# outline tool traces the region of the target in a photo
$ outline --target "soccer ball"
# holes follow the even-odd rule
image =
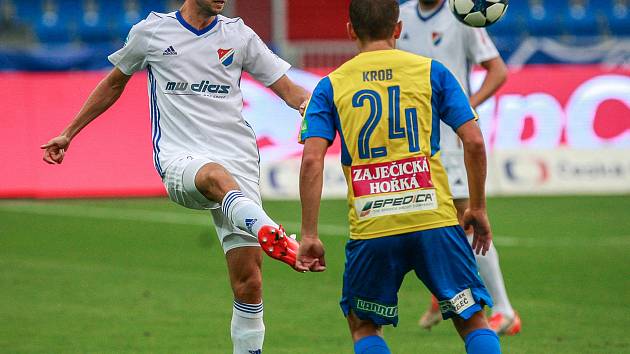
[[[449,0],[449,6],[451,11],[459,21],[469,26],[476,27],[486,27],[498,21],[506,12],[508,5],[508,0]]]

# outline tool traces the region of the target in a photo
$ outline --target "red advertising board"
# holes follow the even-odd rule
[[[133,195],[138,196],[163,194],[163,188],[159,177],[152,166],[146,78],[141,75],[132,78],[124,94],[117,104],[83,131],[73,142],[62,165],[51,166],[44,163],[39,146],[61,131],[81,107],[82,103],[102,77],[104,73],[55,73],[45,74],[23,73],[0,73],[0,96],[4,113],[0,119],[0,129],[4,138],[4,157],[0,169],[0,197],[56,197]]]
[[[342,16],[330,16],[334,14],[347,13],[349,6],[350,0],[344,0],[328,1],[324,3],[315,1],[291,0],[287,1],[288,20],[287,21],[288,39],[296,41],[307,40],[330,40],[347,39],[347,33],[346,24],[348,21],[346,17]]]
[[[62,165],[52,166],[43,163],[39,146],[61,131],[79,109],[90,92],[103,76],[101,72],[77,73],[0,73],[0,98],[3,110],[0,122],[4,148],[0,170],[0,197],[141,196],[164,195],[162,184],[152,165],[150,131],[146,79],[145,75],[137,75],[131,80],[119,102],[82,132],[72,144]],[[603,69],[599,67],[569,66],[535,66],[512,72],[507,83],[497,96],[479,109],[480,121],[490,149],[497,151],[512,149],[553,149],[563,146],[578,149],[630,149],[630,71]],[[246,100],[244,113],[264,117],[252,123],[260,140],[262,161],[275,161],[299,156],[301,149],[296,137],[300,126],[299,117],[283,104],[276,104],[273,95],[264,87],[243,79],[242,85]],[[292,77],[311,89],[319,76],[295,71]],[[336,144],[332,153],[340,153]]]
[[[530,66],[518,71],[512,71],[506,84],[495,97],[478,109],[480,115],[482,127],[491,149],[531,148],[546,149],[562,146],[588,149],[618,147],[630,147],[630,71],[618,70],[604,70],[595,66]]]

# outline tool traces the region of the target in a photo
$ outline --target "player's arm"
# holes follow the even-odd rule
[[[478,91],[471,95],[470,99],[470,103],[473,108],[476,108],[496,93],[506,80],[508,72],[507,68],[492,40],[485,29],[468,27],[464,38],[467,52],[467,59],[471,62],[480,64],[487,72],[486,76],[481,86]]]
[[[296,84],[285,75],[269,86],[272,91],[286,102],[288,106],[300,111],[301,116],[303,114],[307,102],[310,96],[310,93],[302,87]]]
[[[108,57],[109,61],[116,67],[98,84],[74,119],[59,136],[52,139],[40,148],[45,149],[44,160],[50,164],[59,164],[63,161],[64,155],[71,141],[81,130],[115,103],[121,95],[126,85],[134,73],[145,68],[148,64],[147,59],[149,36],[148,21],[141,21],[130,30],[125,46]]]
[[[291,65],[283,60],[271,51],[254,31],[245,25],[243,31],[248,34],[248,41],[244,52],[243,69],[264,85],[268,87],[291,107],[303,113],[306,103],[310,96],[309,92],[292,81],[286,75]]]
[[[319,239],[317,226],[318,222],[323,182],[324,159],[329,145],[328,141],[322,138],[316,137],[312,137],[305,141],[300,173],[300,197],[302,208],[302,216],[301,239],[297,260],[297,269],[303,271],[321,271],[325,270],[324,250],[323,245]]]
[[[502,58],[500,56],[481,62],[480,64],[487,72],[486,76],[481,86],[478,91],[471,95],[470,99],[470,103],[473,108],[477,107],[494,95],[505,82],[508,74],[508,70]]]
[[[440,117],[444,122],[454,129],[463,143],[465,164],[468,178],[469,190],[469,206],[464,215],[464,228],[473,227],[473,249],[477,254],[481,253],[485,255],[491,245],[492,235],[486,211],[485,186],[487,162],[486,163],[485,145],[481,131],[476,121],[476,115],[470,104],[462,88],[451,72],[446,69],[441,63],[433,61],[431,71],[431,81],[436,98]]]
[[[487,172],[487,163],[485,145],[483,137],[480,128],[475,120],[471,120],[461,125],[456,131],[463,144],[464,154],[464,159],[468,178],[469,198],[469,208],[465,211],[464,218],[465,227],[472,226],[474,231],[472,248],[478,254],[481,252],[484,256],[491,245],[492,235],[490,225],[487,214],[486,207],[485,185]]]
[[[65,153],[74,137],[85,127],[91,122],[103,113],[116,102],[123,92],[126,85],[131,77],[125,74],[116,67],[96,86],[84,104],[80,111],[69,125],[56,137],[52,139],[47,143],[40,147],[45,150],[43,160],[50,164],[60,164],[63,160]]]
[[[333,142],[336,134],[335,121],[336,110],[333,101],[333,90],[329,77],[324,77],[317,85],[309,102],[305,112],[300,134],[300,141],[304,146],[300,175],[300,196],[302,207],[302,217],[301,240],[297,258],[297,269],[302,270],[321,271],[325,270],[324,248],[319,238],[317,227],[323,182],[324,159],[329,145]]]

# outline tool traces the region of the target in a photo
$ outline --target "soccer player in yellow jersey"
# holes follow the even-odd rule
[[[452,318],[456,329],[465,342],[467,354],[500,354],[499,338],[489,329],[482,307],[492,305],[492,300],[479,276],[473,252],[484,253],[490,248],[492,238],[485,203],[486,160],[484,142],[473,111],[464,92],[452,74],[437,61],[394,49],[402,27],[398,21],[399,9],[397,0],[351,0],[348,33],[358,46],[360,53],[319,82],[307,107],[301,133],[304,148],[300,181],[302,208],[302,238],[296,267],[301,270],[321,271],[325,269],[324,248],[318,237],[317,226],[321,193],[324,155],[338,132],[342,147],[341,161],[347,182],[350,229],[350,240],[347,244],[341,307],[348,320],[356,353],[369,354],[390,353],[380,331],[383,325],[396,325],[398,320],[397,294],[405,274],[412,270],[437,298],[444,318]],[[463,142],[470,194],[470,207],[464,215],[465,225],[475,228],[472,249],[458,221],[446,174],[440,160],[440,120],[454,130]]]

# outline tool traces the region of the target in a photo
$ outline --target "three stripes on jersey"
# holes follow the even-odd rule
[[[174,46],[169,46],[163,53],[164,56],[174,56],[178,55],[177,51],[172,47]]]

